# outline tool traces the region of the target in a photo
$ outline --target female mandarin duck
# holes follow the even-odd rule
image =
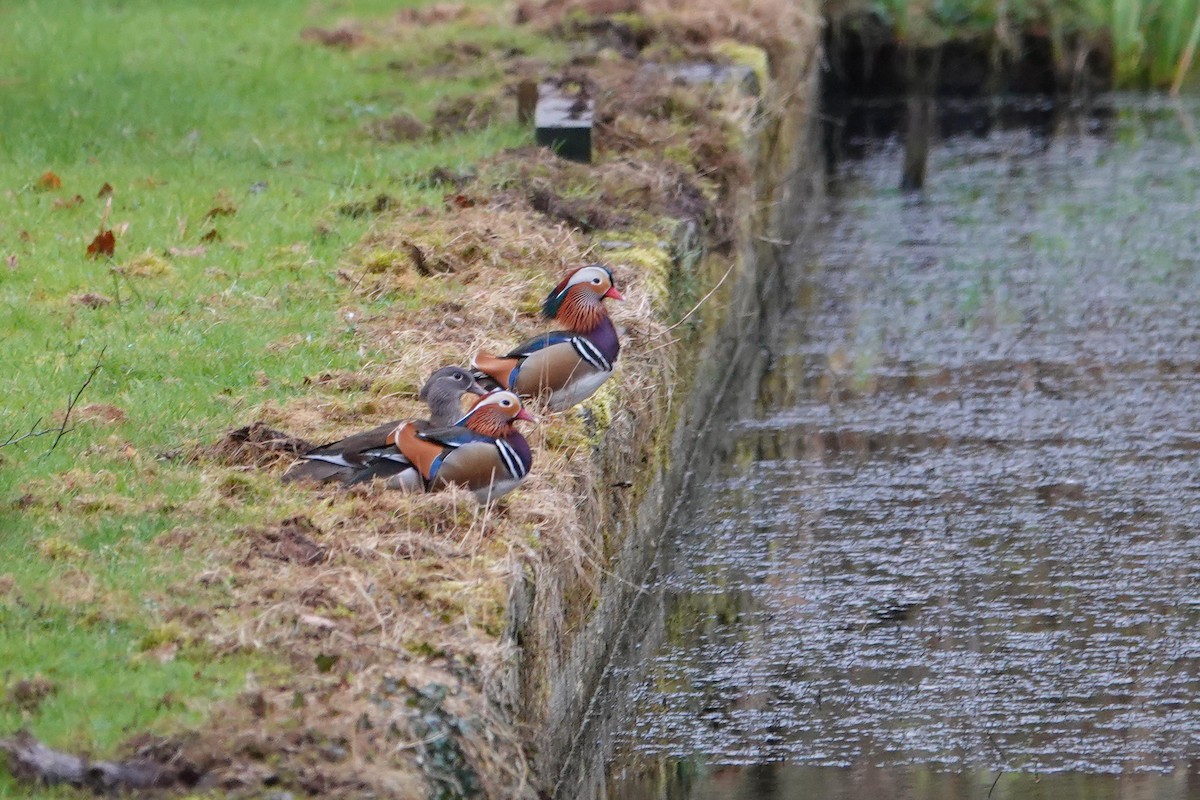
[[[393,451],[390,436],[404,421],[394,421],[319,447],[304,454],[301,461],[291,467],[283,477],[284,481],[308,480],[324,482],[337,480],[349,484],[375,477],[387,477],[410,467],[406,462],[400,463],[387,459],[380,460],[379,451]],[[448,366],[434,372],[420,391],[419,398],[427,403],[430,411],[430,419],[411,421],[417,430],[449,427],[461,416],[461,398],[467,393],[483,396],[487,392],[468,371],[458,367]],[[364,472],[369,466],[373,468],[369,473]]]
[[[471,410],[451,427],[421,430],[411,423],[402,423],[392,437],[397,452],[411,466],[388,480],[387,487],[415,491],[433,491],[449,485],[458,485],[473,491],[478,502],[485,503],[517,488],[527,476],[532,463],[532,453],[526,440],[514,427],[515,420],[535,421],[514,393],[497,389],[481,398]]]
[[[501,388],[510,390],[521,396],[549,395],[548,407],[552,411],[561,411],[585,400],[593,394],[612,373],[620,348],[617,333],[602,302],[604,298],[624,299],[615,286],[611,271],[600,263],[575,268],[549,294],[543,304],[543,315],[564,324],[567,329],[550,332],[524,343],[503,356],[497,357],[482,351],[471,362],[478,378],[489,379]]]

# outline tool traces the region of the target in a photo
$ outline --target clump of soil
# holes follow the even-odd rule
[[[401,25],[423,27],[461,20],[471,12],[464,3],[435,3],[421,8],[408,8],[397,11],[394,18],[396,22]]]
[[[332,28],[309,27],[301,31],[300,36],[302,40],[316,43],[327,47],[343,49],[350,49],[361,46],[367,43],[367,37],[356,25],[348,23]]]
[[[428,134],[429,128],[417,118],[408,113],[400,113],[390,117],[370,122],[365,127],[366,132],[375,139],[387,143],[399,143],[412,141],[423,138]]]
[[[373,384],[372,378],[362,373],[354,372],[337,371],[323,373],[316,376],[306,376],[303,380],[304,386],[322,387],[345,393],[370,390]]]
[[[498,99],[493,95],[481,94],[442,99],[437,106],[430,126],[432,134],[436,137],[443,137],[481,129],[487,127],[497,118],[500,109]]]
[[[300,516],[287,519],[270,529],[256,529],[247,531],[245,535],[250,541],[250,557],[257,557],[309,566],[321,563],[326,558],[327,549],[310,538],[321,533],[308,517]]]
[[[399,206],[399,201],[394,197],[385,193],[380,193],[368,201],[357,201],[339,206],[338,211],[341,215],[353,218],[359,218],[367,215],[378,214]]]
[[[675,52],[684,52],[689,58],[716,42],[730,40],[755,45],[766,51],[772,63],[778,63],[795,42],[812,40],[822,24],[820,13],[792,0],[524,0],[518,6],[515,18],[518,24],[531,24],[542,30],[575,38],[581,33],[601,32],[616,37],[616,49],[627,57],[652,55],[656,58]],[[608,18],[615,14],[621,15],[616,28]],[[599,40],[602,45],[611,41],[602,35]]]
[[[315,447],[312,443],[271,428],[260,421],[247,426],[229,431],[222,439],[214,444],[198,448],[193,457],[228,466],[239,466],[261,468],[271,467],[283,461],[287,462]]]

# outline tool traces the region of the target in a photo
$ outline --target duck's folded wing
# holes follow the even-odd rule
[[[393,421],[369,430],[354,434],[341,440],[323,445],[304,454],[303,458],[320,458],[326,460],[330,460],[340,457],[351,459],[362,454],[366,451],[387,446],[389,437],[399,425],[401,421]]]
[[[398,421],[378,426],[370,430],[358,433],[337,441],[328,443],[309,451],[301,456],[301,460],[292,466],[283,477],[284,482],[303,480],[323,482],[333,480],[347,481],[353,479],[356,471],[364,467],[371,459],[370,450],[387,446],[387,437],[397,428]]]
[[[493,439],[463,426],[450,426],[442,428],[424,430],[416,433],[416,437],[425,442],[434,443],[447,448],[455,448],[474,443],[491,443]]]
[[[363,466],[346,479],[346,485],[352,485],[378,478],[388,478],[414,468],[414,464],[393,445],[389,444],[381,447],[365,451],[362,455]]]

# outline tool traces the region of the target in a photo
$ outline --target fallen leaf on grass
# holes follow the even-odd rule
[[[107,196],[112,194],[114,190],[110,183],[105,182],[100,189],[97,195],[97,198],[103,198]]]
[[[46,171],[36,180],[36,188],[39,190],[54,190],[62,187],[62,183],[61,178],[51,171]]]
[[[215,227],[200,237],[200,241],[208,243],[219,242],[221,241],[223,237]]]
[[[224,204],[215,206],[206,213],[203,218],[206,221],[214,219],[218,217],[227,216],[234,216],[237,212],[237,208],[231,203]]]
[[[86,256],[92,258],[98,258],[102,256],[109,257],[113,257],[115,250],[115,236],[111,228],[100,232],[87,247]]]
[[[99,232],[89,245],[86,252],[86,256],[92,258],[98,258],[102,255],[111,258],[115,249],[115,235],[113,230],[106,228],[112,206],[112,197],[110,196],[106,201],[99,228]]]

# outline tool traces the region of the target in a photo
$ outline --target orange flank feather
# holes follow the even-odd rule
[[[413,424],[405,423],[398,428],[395,433],[395,446],[417,469],[423,479],[428,480],[431,473],[434,462],[444,449],[442,445],[419,438],[417,429]]]
[[[502,389],[510,389],[508,381],[513,369],[519,364],[519,359],[498,357],[485,352],[479,352],[472,362],[473,366],[496,382]]]

